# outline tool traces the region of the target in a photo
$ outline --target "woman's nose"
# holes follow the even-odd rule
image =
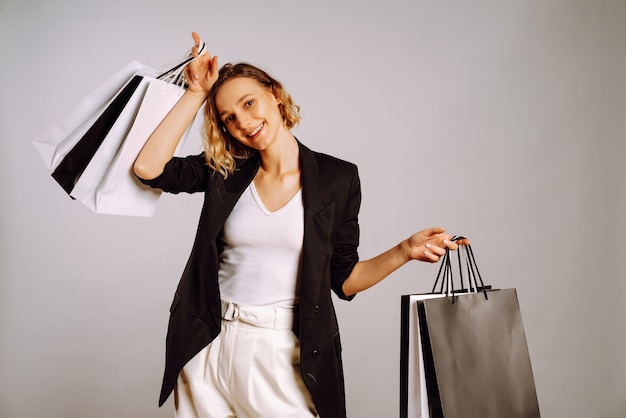
[[[237,119],[236,119],[238,123],[238,128],[240,129],[244,129],[248,126],[250,122],[250,118],[248,117],[244,114],[240,115],[238,115]]]

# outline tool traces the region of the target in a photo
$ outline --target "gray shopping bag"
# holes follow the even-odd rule
[[[417,305],[423,353],[425,377],[431,416],[448,418],[465,417],[497,418],[536,417],[540,416],[531,364],[517,296],[516,289],[488,291],[487,299],[481,292],[419,301]]]
[[[401,329],[400,418],[460,417],[479,418],[502,417],[540,417],[532,370],[517,296],[516,289],[494,290],[483,284],[470,246],[462,246],[458,252],[458,271],[456,279],[461,285],[455,290],[449,251],[443,258],[432,293],[402,296]]]

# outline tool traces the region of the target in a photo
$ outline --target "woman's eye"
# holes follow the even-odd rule
[[[230,115],[228,116],[224,119],[224,123],[230,123],[234,120],[234,116]]]
[[[253,105],[254,103],[254,99],[251,99],[246,102],[246,107],[249,107]]]

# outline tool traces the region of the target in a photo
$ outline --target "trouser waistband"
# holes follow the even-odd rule
[[[295,309],[276,307],[243,306],[227,300],[223,299],[221,301],[222,320],[229,322],[233,322],[240,321],[257,327],[275,329],[292,329],[294,323]]]

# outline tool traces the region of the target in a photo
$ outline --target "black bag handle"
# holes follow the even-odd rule
[[[470,244],[460,246],[457,252],[460,285],[460,289],[455,292],[453,274],[450,251],[447,247],[446,252],[442,258],[442,261],[434,284],[431,293],[438,293],[451,296],[453,304],[456,294],[466,292],[465,288],[463,272],[463,264],[461,258],[461,252],[465,251],[465,265],[468,281],[467,292],[477,292],[482,291],[487,301],[488,298],[487,291],[492,286],[485,286],[481,275],[478,269],[472,248]],[[467,238],[462,236],[455,236],[450,239],[454,242]],[[440,278],[441,280],[439,291],[436,291]]]

